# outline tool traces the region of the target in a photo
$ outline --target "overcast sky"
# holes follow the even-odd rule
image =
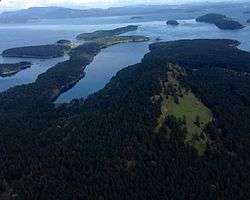
[[[77,6],[84,7],[84,6],[91,7],[107,7],[123,5],[142,4],[183,4],[189,2],[204,2],[227,1],[225,0],[174,0],[0,0],[0,10],[13,9],[18,9],[31,7],[38,6],[58,6],[77,7]],[[233,0],[236,1],[241,1],[239,0]]]

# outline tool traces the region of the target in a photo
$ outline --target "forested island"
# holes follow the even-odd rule
[[[168,20],[167,23],[167,25],[170,25],[175,26],[179,25],[178,21],[174,20]]]
[[[67,46],[57,45],[52,44],[54,45],[46,45],[32,46],[20,47],[8,49],[3,51],[2,54],[3,57],[14,57],[27,58],[31,58],[46,59],[60,57],[64,55],[67,50],[69,50],[69,49]]]
[[[18,63],[12,63],[0,64],[0,75],[1,77],[5,77],[14,75],[23,70],[27,68],[31,67],[31,63],[29,62],[22,62]]]
[[[55,90],[79,77],[83,61],[88,62],[101,50],[96,43],[84,44],[72,51],[70,60],[55,66],[39,77],[35,83],[12,88],[0,95],[0,143],[1,157],[0,196],[9,199],[93,199],[195,199],[199,200],[224,198],[228,200],[245,199],[249,197],[250,172],[248,163],[250,152],[250,117],[249,100],[250,88],[250,53],[237,49],[239,42],[232,40],[183,40],[171,42],[161,42],[150,45],[150,51],[140,63],[123,69],[100,91],[83,100],[75,100],[70,103],[55,107],[53,103],[55,96]]]
[[[70,40],[66,40],[62,39],[63,40],[58,40],[57,43],[59,45],[67,45],[65,46],[70,45],[71,45],[72,42]]]
[[[233,20],[230,18],[224,15],[211,13],[209,14],[208,14],[201,16],[197,18],[196,19],[197,22],[201,22],[214,24],[215,25],[219,28],[225,30],[233,30],[240,29],[244,28],[244,26],[238,22]]]
[[[91,33],[83,33],[77,36],[77,39],[80,40],[92,41],[103,37],[110,37],[119,35],[132,31],[136,31],[138,28],[138,26],[130,25],[128,26],[127,26],[110,30],[101,30],[95,31]]]

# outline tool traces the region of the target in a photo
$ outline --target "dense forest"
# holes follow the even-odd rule
[[[42,76],[33,84],[13,88],[0,95],[0,112],[5,114],[0,116],[0,186],[1,198],[6,199],[108,199],[176,199],[250,199],[250,168],[249,159],[250,151],[249,146],[250,142],[248,112],[249,74],[250,54],[236,48],[238,42],[229,40],[186,40],[173,42],[157,43],[150,46],[150,51],[140,63],[123,69],[100,91],[90,96],[86,99],[75,100],[68,104],[54,106],[53,99],[49,98],[41,92],[41,88],[49,88],[45,83],[50,73],[62,75],[65,69],[67,73],[67,63],[61,64],[53,68]],[[172,99],[176,107],[181,106],[183,99],[188,93],[196,96],[195,103],[203,102],[203,109],[209,109],[213,115],[213,119],[203,126],[200,134],[195,134],[193,140],[203,140],[206,144],[204,152],[200,154],[192,143],[186,141],[191,126],[196,128],[202,126],[201,116],[197,116],[190,126],[186,115],[179,117],[163,109]],[[79,62],[84,57],[82,51],[92,54],[98,52],[98,47],[92,46],[88,52],[86,46],[81,46],[71,53],[71,58],[69,62]]]
[[[14,57],[33,58],[43,58],[43,59],[59,57],[64,55],[66,50],[70,50],[65,46],[57,45],[41,45],[39,46],[32,46],[20,47],[8,49],[2,52],[2,56],[5,57]]]

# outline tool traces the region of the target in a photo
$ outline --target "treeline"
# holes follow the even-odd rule
[[[199,39],[193,40],[182,40],[151,44],[150,49],[156,56],[153,58],[157,61],[154,62],[170,62],[175,63],[183,67],[191,69],[198,69],[206,67],[216,67],[235,70],[245,72],[250,72],[249,58],[250,60],[250,53],[242,50],[238,49],[239,42],[234,40],[218,39],[219,40]]]

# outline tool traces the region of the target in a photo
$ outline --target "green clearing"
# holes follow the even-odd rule
[[[160,94],[162,100],[161,103],[161,115],[158,120],[158,124],[155,129],[156,132],[160,130],[164,123],[167,115],[171,116],[171,115],[182,121],[185,121],[185,125],[187,129],[187,134],[185,140],[186,143],[194,147],[201,156],[206,151],[208,139],[204,133],[204,129],[208,123],[213,120],[213,116],[211,111],[190,91],[186,91],[181,85],[178,80],[179,75],[185,75],[185,71],[181,71],[183,70],[177,66],[169,65],[169,70],[167,73],[167,82],[161,81],[162,88],[162,92]]]
[[[188,134],[186,138],[186,142],[193,146],[198,151],[199,155],[202,155],[206,149],[207,143],[207,139],[205,135],[203,134],[203,130],[208,123],[212,120],[212,114],[210,110],[195,97],[193,93],[189,91],[190,92],[183,93],[183,97],[179,97],[179,103],[175,103],[175,102],[172,96],[169,96],[168,100],[167,101],[167,106],[168,114],[175,116],[177,118],[183,119],[185,115],[185,117]],[[200,124],[199,127],[195,122],[198,115]]]

